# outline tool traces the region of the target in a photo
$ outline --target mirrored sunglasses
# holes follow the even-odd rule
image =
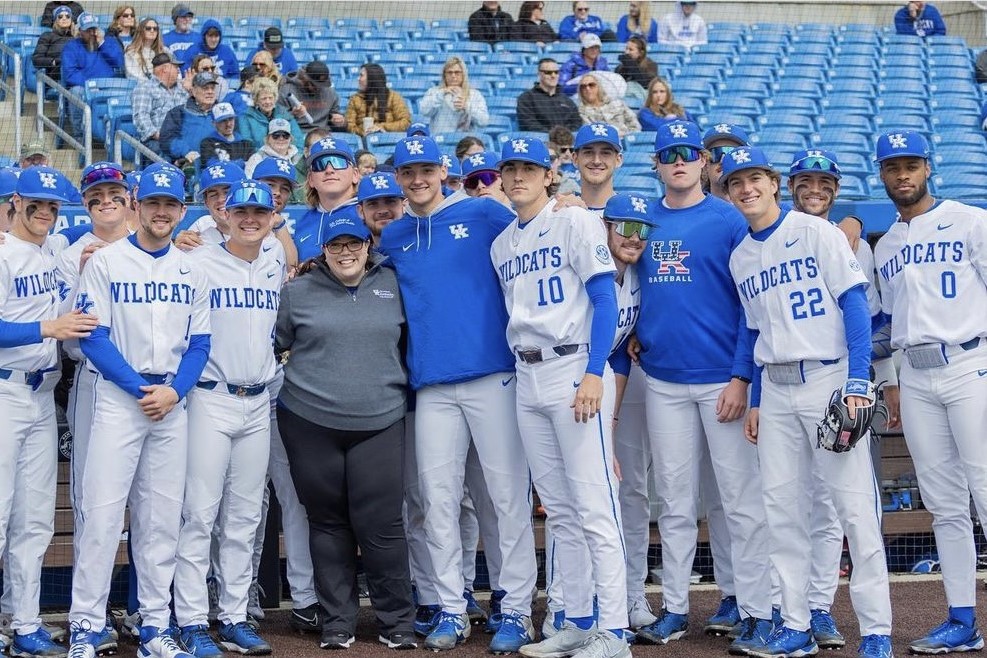
[[[741,146],[727,145],[725,146],[718,146],[709,149],[710,157],[710,161],[715,164],[721,162],[724,157]]]
[[[674,146],[658,152],[657,157],[659,163],[666,165],[674,164],[680,158],[685,162],[694,162],[700,158],[701,151],[693,147],[685,146]]]
[[[471,191],[477,189],[481,183],[486,187],[488,187],[497,181],[500,177],[499,173],[487,171],[482,171],[473,173],[466,177],[463,183],[464,188]]]
[[[791,174],[812,171],[840,175],[840,170],[838,164],[828,158],[821,156],[810,156],[797,161],[791,168]]]
[[[626,238],[630,238],[636,233],[641,240],[645,240],[649,237],[652,227],[646,223],[634,221],[616,220],[605,218],[610,223],[616,233],[621,236]]]
[[[260,187],[238,187],[227,197],[226,206],[229,208],[236,205],[247,206],[274,207],[274,202],[271,193]]]
[[[126,175],[120,170],[113,168],[99,168],[91,171],[82,178],[80,187],[84,188],[96,184],[105,182],[110,183],[119,183],[126,186]]]
[[[311,164],[311,170],[315,172],[323,172],[331,166],[334,170],[344,170],[352,165],[344,156],[330,154],[318,156]]]

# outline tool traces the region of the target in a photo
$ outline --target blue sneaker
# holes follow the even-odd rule
[[[735,596],[729,596],[722,598],[717,612],[712,616],[708,618],[704,627],[704,632],[711,635],[720,636],[728,634],[741,620],[737,600]]]
[[[466,611],[471,624],[477,625],[484,624],[487,620],[487,614],[476,600],[472,591],[468,590],[464,590],[463,597],[466,602]]]
[[[95,656],[109,655],[117,653],[118,648],[117,642],[112,635],[110,626],[98,632],[92,630],[88,623],[81,624],[74,621],[70,626],[70,645],[68,653],[69,658],[95,658]]]
[[[179,633],[179,641],[184,649],[189,653],[201,658],[212,657],[219,657],[223,655],[222,651],[216,644],[208,632],[208,625],[192,625],[181,627]]]
[[[486,621],[485,632],[489,634],[495,634],[499,629],[503,617],[501,608],[503,599],[506,595],[506,590],[493,590],[491,594],[489,607],[490,613]]]
[[[521,646],[532,643],[534,639],[534,630],[530,617],[514,612],[502,613],[502,622],[499,629],[493,637],[489,646],[490,652],[496,654],[508,654],[517,652]]]
[[[427,637],[434,629],[438,622],[438,619],[441,612],[441,607],[437,605],[419,605],[416,612],[416,616],[414,622],[414,632],[421,637]]]
[[[838,630],[834,619],[829,612],[821,609],[811,610],[810,627],[815,640],[821,649],[839,649],[845,647],[845,639]]]
[[[684,636],[688,627],[688,618],[686,614],[671,613],[663,609],[661,615],[657,621],[638,630],[636,634],[638,643],[649,644],[666,644],[670,641],[677,640]]]
[[[140,629],[140,642],[137,652],[138,658],[197,658],[191,654],[181,649],[173,637],[169,628],[160,628],[143,624]]]
[[[776,628],[763,646],[750,649],[747,655],[762,658],[800,658],[818,653],[818,647],[809,631],[796,631],[784,626],[776,627]]]
[[[452,649],[464,641],[470,636],[471,630],[468,617],[465,613],[459,614],[442,611],[439,616],[438,622],[433,630],[428,636],[425,641],[426,648],[436,651]]]
[[[749,617],[740,622],[745,626],[742,634],[729,645],[728,652],[733,655],[747,655],[754,649],[763,648],[766,644],[774,629],[774,625],[772,621],[768,619],[760,619]]]
[[[950,618],[931,631],[924,637],[909,644],[909,648],[913,653],[931,654],[974,651],[981,650],[984,646],[984,640],[975,626],[968,626],[955,619]]]
[[[873,634],[862,637],[861,643],[858,649],[858,658],[893,658],[893,654],[890,636]]]
[[[52,641],[50,635],[43,628],[39,628],[30,634],[23,635],[19,633],[15,633],[9,649],[10,656],[14,656],[27,658],[34,657],[50,657],[59,658],[67,655],[67,648]]]
[[[245,621],[234,624],[230,623],[221,623],[218,633],[220,644],[224,649],[247,655],[269,655],[272,651],[271,646],[258,635],[251,625]]]

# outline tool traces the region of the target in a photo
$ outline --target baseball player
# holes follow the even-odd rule
[[[469,445],[475,446],[496,514],[502,565],[498,585],[504,590],[501,623],[489,646],[493,652],[512,652],[531,641],[533,634],[530,617],[531,596],[537,573],[531,524],[530,483],[514,415],[515,391],[514,361],[504,337],[507,315],[494,273],[485,265],[493,239],[514,217],[510,210],[491,200],[442,195],[441,180],[445,174],[437,144],[428,137],[406,137],[396,145],[394,156],[398,182],[409,202],[405,216],[384,227],[378,249],[390,259],[396,270],[408,321],[410,382],[417,395],[415,443],[428,546],[433,564],[441,614],[424,644],[432,650],[452,649],[470,634],[465,600],[459,523]]]
[[[499,154],[491,151],[485,151],[465,156],[462,162],[463,184],[463,191],[470,197],[489,197],[510,208],[510,202],[503,190],[497,165],[499,160]]]
[[[73,656],[91,658],[105,627],[105,609],[128,496],[131,506],[141,617],[139,655],[160,658],[187,657],[168,632],[171,594],[184,491],[188,441],[185,397],[199,379],[209,353],[209,300],[204,276],[189,255],[171,247],[171,234],[184,215],[184,176],[173,166],[155,163],[146,169],[136,192],[140,225],[137,234],[94,252],[82,273],[75,307],[99,316],[100,326],[79,343],[90,367],[97,371],[93,396],[93,420],[82,480],[82,513],[86,519],[74,567],[72,605],[69,615]]]
[[[985,645],[976,623],[976,556],[969,502],[971,493],[978,510],[987,510],[987,462],[983,449],[983,430],[987,416],[987,240],[987,223],[984,210],[948,200],[937,200],[930,195],[927,181],[931,174],[929,144],[919,132],[893,131],[879,136],[876,151],[882,181],[900,216],[874,248],[882,289],[882,307],[891,320],[891,346],[905,351],[900,373],[902,425],[908,448],[914,463],[924,504],[931,511],[948,607],[947,620],[908,646],[915,653],[940,653],[979,650]]]
[[[310,145],[307,160],[309,166],[307,200],[310,210],[293,222],[293,236],[300,262],[318,256],[321,249],[321,234],[335,217],[347,217],[357,222],[361,221],[356,212],[356,190],[360,177],[351,147],[344,141],[328,135]]]
[[[747,325],[754,333],[754,357],[757,365],[745,433],[757,446],[770,542],[767,547],[781,585],[783,625],[776,627],[764,645],[750,648],[750,655],[763,657],[812,655],[819,650],[811,631],[808,593],[811,557],[808,547],[812,483],[815,471],[828,489],[849,542],[854,568],[850,591],[862,638],[857,656],[869,658],[891,658],[891,612],[877,488],[869,451],[862,448],[845,452],[817,449],[817,432],[811,431],[833,396],[845,403],[850,418],[868,411],[874,400],[870,376],[870,320],[865,291],[867,281],[843,234],[835,227],[798,211],[782,212],[778,204],[780,178],[760,149],[740,146],[723,159],[723,177],[731,199],[747,220],[751,231],[730,256],[730,270],[745,311]]]
[[[587,566],[559,560],[567,617],[562,629],[547,640],[520,648],[523,655],[536,657],[558,655],[630,657],[630,651],[623,633],[628,624],[624,553],[613,465],[611,421],[614,397],[613,371],[606,367],[618,323],[614,283],[615,270],[602,223],[584,208],[570,207],[554,213],[548,190],[553,180],[549,150],[540,140],[517,137],[504,142],[500,167],[502,182],[518,216],[494,241],[489,254],[501,284],[510,321],[506,333],[517,360],[517,416],[525,453],[555,540],[564,554],[573,555],[589,546],[593,579],[588,580],[576,573]],[[599,627],[593,615],[593,593],[599,601]]]
[[[10,200],[14,209],[10,231],[0,249],[0,412],[6,425],[5,438],[0,444],[0,552],[5,555],[4,581],[10,580],[12,642],[9,648],[11,656],[65,656],[65,647],[54,643],[42,626],[39,610],[41,566],[54,530],[57,453],[55,406],[52,392],[60,376],[57,341],[88,336],[98,323],[96,316],[74,311],[58,316],[62,285],[57,276],[54,253],[45,243],[63,202],[69,201],[63,190],[69,185],[59,170],[35,165],[22,171]]]
[[[743,315],[727,267],[728,254],[743,238],[746,226],[741,215],[728,204],[702,192],[701,175],[707,160],[697,124],[677,120],[660,126],[655,141],[658,174],[665,186],[665,197],[653,206],[654,230],[637,268],[641,283],[641,309],[636,331],[640,347],[639,360],[646,376],[645,404],[657,496],[662,503],[658,521],[662,544],[663,611],[659,620],[637,632],[641,642],[663,644],[680,638],[688,631],[689,587],[697,540],[701,454],[708,449],[716,485],[726,515],[737,600],[746,628],[729,649],[740,654],[765,639],[771,630],[770,569],[766,556],[763,509],[759,494],[760,484],[755,450],[743,441],[743,416],[752,366],[746,332],[740,332]],[[673,323],[677,331],[666,330]]]

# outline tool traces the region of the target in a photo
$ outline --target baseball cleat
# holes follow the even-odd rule
[[[419,605],[416,612],[416,616],[414,622],[414,633],[422,637],[427,637],[436,627],[441,611],[441,607],[437,605]]]
[[[221,646],[227,650],[246,655],[268,655],[272,653],[272,647],[259,636],[251,625],[245,621],[234,624],[230,623],[221,624],[218,634]]]
[[[132,614],[125,614],[122,619],[121,624],[122,629],[133,638],[139,640],[140,636],[140,631],[143,621],[139,611]]]
[[[926,636],[909,644],[909,648],[912,653],[925,654],[935,654],[956,652],[979,651],[984,647],[984,640],[976,627],[967,625],[951,617],[934,629]]]
[[[264,592],[258,581],[253,580],[248,590],[248,602],[246,610],[247,614],[253,617],[257,620],[263,620],[266,614],[260,604],[260,599]]]
[[[673,613],[663,610],[661,616],[653,624],[637,629],[637,642],[644,644],[666,644],[670,641],[677,640],[684,636],[688,628],[688,617],[684,614]]]
[[[889,635],[875,635],[870,635],[864,636],[858,649],[858,658],[893,658],[891,639]]]
[[[208,625],[192,625],[181,627],[179,631],[179,642],[184,649],[189,653],[199,658],[216,658],[220,657],[224,654],[210,635],[208,629]]]
[[[516,613],[503,613],[500,627],[490,642],[489,649],[492,654],[506,654],[515,653],[523,646],[531,643],[535,635],[533,626],[529,616]]]
[[[299,633],[318,633],[322,631],[323,617],[323,612],[320,603],[314,603],[304,608],[298,609],[293,609],[289,621],[290,626]]]
[[[486,613],[476,600],[472,591],[468,590],[464,590],[463,597],[466,603],[466,610],[471,624],[477,625],[486,623],[488,618]]]
[[[796,631],[784,626],[776,628],[763,646],[750,649],[747,655],[759,658],[799,658],[814,655],[819,651],[810,631]]]
[[[628,601],[628,609],[629,625],[631,629],[636,630],[640,628],[654,623],[658,619],[651,610],[650,604],[642,594],[640,597]]]
[[[810,625],[811,631],[820,649],[832,650],[833,649],[842,649],[845,645],[845,639],[838,630],[834,619],[829,612],[821,609],[811,610],[811,616]]]
[[[707,619],[703,632],[710,635],[721,636],[728,634],[741,620],[738,606],[736,596],[727,596],[722,598],[718,610],[714,615]]]
[[[111,633],[112,626],[108,626],[99,632],[88,630],[88,624],[71,623],[70,643],[68,658],[93,658],[97,656],[106,656],[115,655],[118,651],[117,639]]]
[[[540,642],[520,647],[519,652],[527,658],[562,658],[573,655],[588,645],[598,633],[596,626],[586,630],[580,629],[570,621],[564,621],[559,629],[551,636],[544,639]]]
[[[140,642],[137,652],[138,658],[195,658],[193,655],[182,650],[172,636],[168,628],[159,628],[151,626],[142,626],[140,630]]]
[[[382,635],[378,635],[378,641],[391,649],[400,650],[412,650],[417,649],[418,645],[414,633],[398,632],[394,632],[386,637]]]
[[[470,636],[471,630],[468,617],[465,613],[459,614],[442,611],[439,616],[438,621],[433,631],[427,637],[425,641],[426,648],[436,651],[450,650],[466,640]]]
[[[15,633],[9,648],[9,655],[21,658],[43,657],[52,658],[61,658],[67,655],[67,648],[52,641],[50,636],[46,631],[39,627],[35,632],[23,635],[19,633]]]
[[[348,649],[352,645],[355,640],[354,636],[346,632],[334,631],[327,631],[322,634],[320,645],[321,649],[336,650]]]
[[[740,623],[745,627],[740,636],[729,645],[728,652],[733,655],[748,655],[752,650],[764,648],[774,629],[774,623],[768,619],[757,619],[749,616]]]
[[[543,621],[541,631],[543,638],[546,639],[552,637],[562,629],[565,621],[565,612],[563,610],[554,612],[549,611]]]
[[[600,630],[595,634],[585,646],[576,653],[572,654],[573,658],[631,658],[632,655],[627,641],[621,637],[618,637],[611,632],[606,630]]]

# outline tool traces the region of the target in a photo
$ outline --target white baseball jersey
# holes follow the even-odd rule
[[[280,299],[281,286],[286,278],[285,262],[261,256],[251,263],[238,258],[220,245],[206,244],[192,252],[196,268],[203,273],[207,281],[210,312],[211,347],[208,361],[201,376],[203,380],[221,382],[237,385],[253,385],[270,382],[275,377],[275,363],[273,347],[274,330]]]
[[[774,232],[763,242],[747,235],[730,256],[730,269],[746,313],[748,327],[761,331],[754,350],[755,362],[760,365],[785,363],[803,360],[825,360],[846,357],[847,349],[842,313],[837,300],[846,291],[867,281],[843,234],[839,229],[812,216],[793,210],[788,213]]]
[[[137,373],[154,374],[175,374],[191,335],[210,334],[208,288],[204,274],[190,255],[172,247],[163,255],[156,258],[135,245],[132,236],[96,251],[90,259],[81,276],[76,306],[99,317],[100,325],[109,328],[110,339],[126,361]]]
[[[65,313],[74,308],[78,291],[78,285],[80,277],[80,265],[82,253],[87,246],[100,240],[91,232],[87,232],[78,238],[77,241],[63,249],[56,257],[56,266],[59,278],[64,282],[63,296],[59,313]],[[76,361],[86,360],[80,349],[78,339],[70,339],[62,342],[63,349],[69,357]]]
[[[615,282],[616,291],[618,315],[615,339],[611,351],[612,352],[632,333],[640,311],[640,285],[636,267],[632,265],[626,268],[622,285]]]
[[[881,310],[881,301],[876,279],[876,275],[875,260],[873,252],[867,240],[861,239],[854,254],[867,280],[868,285],[865,291],[869,310],[871,317],[877,315]]]
[[[195,221],[189,228],[189,230],[198,232],[204,243],[219,244],[226,241],[229,237],[220,231],[215,221],[211,215],[207,214]],[[268,254],[273,250],[272,256],[282,262],[286,262],[286,258],[283,246],[272,231],[265,238],[263,242],[264,254]]]
[[[876,246],[875,256],[882,285],[882,308],[892,319],[891,345],[896,348],[906,348],[926,343],[960,344],[978,336],[987,336],[987,211],[946,199],[909,222],[899,221],[892,225]]]
[[[583,208],[571,207],[553,213],[553,199],[532,220],[523,225],[516,219],[495,239],[491,248],[491,258],[505,295],[505,302],[510,318],[507,330],[508,341],[513,349],[549,348],[557,345],[589,343],[592,318],[591,303],[583,284],[598,274],[614,273],[615,269],[607,243],[606,229],[596,216]]]
[[[57,318],[62,287],[58,278],[53,251],[47,244],[40,246],[6,233],[4,244],[0,244],[0,319],[9,322],[23,323],[51,320]],[[39,343],[0,349],[0,367],[16,370],[31,371],[53,368],[57,362],[57,340],[48,337]]]

